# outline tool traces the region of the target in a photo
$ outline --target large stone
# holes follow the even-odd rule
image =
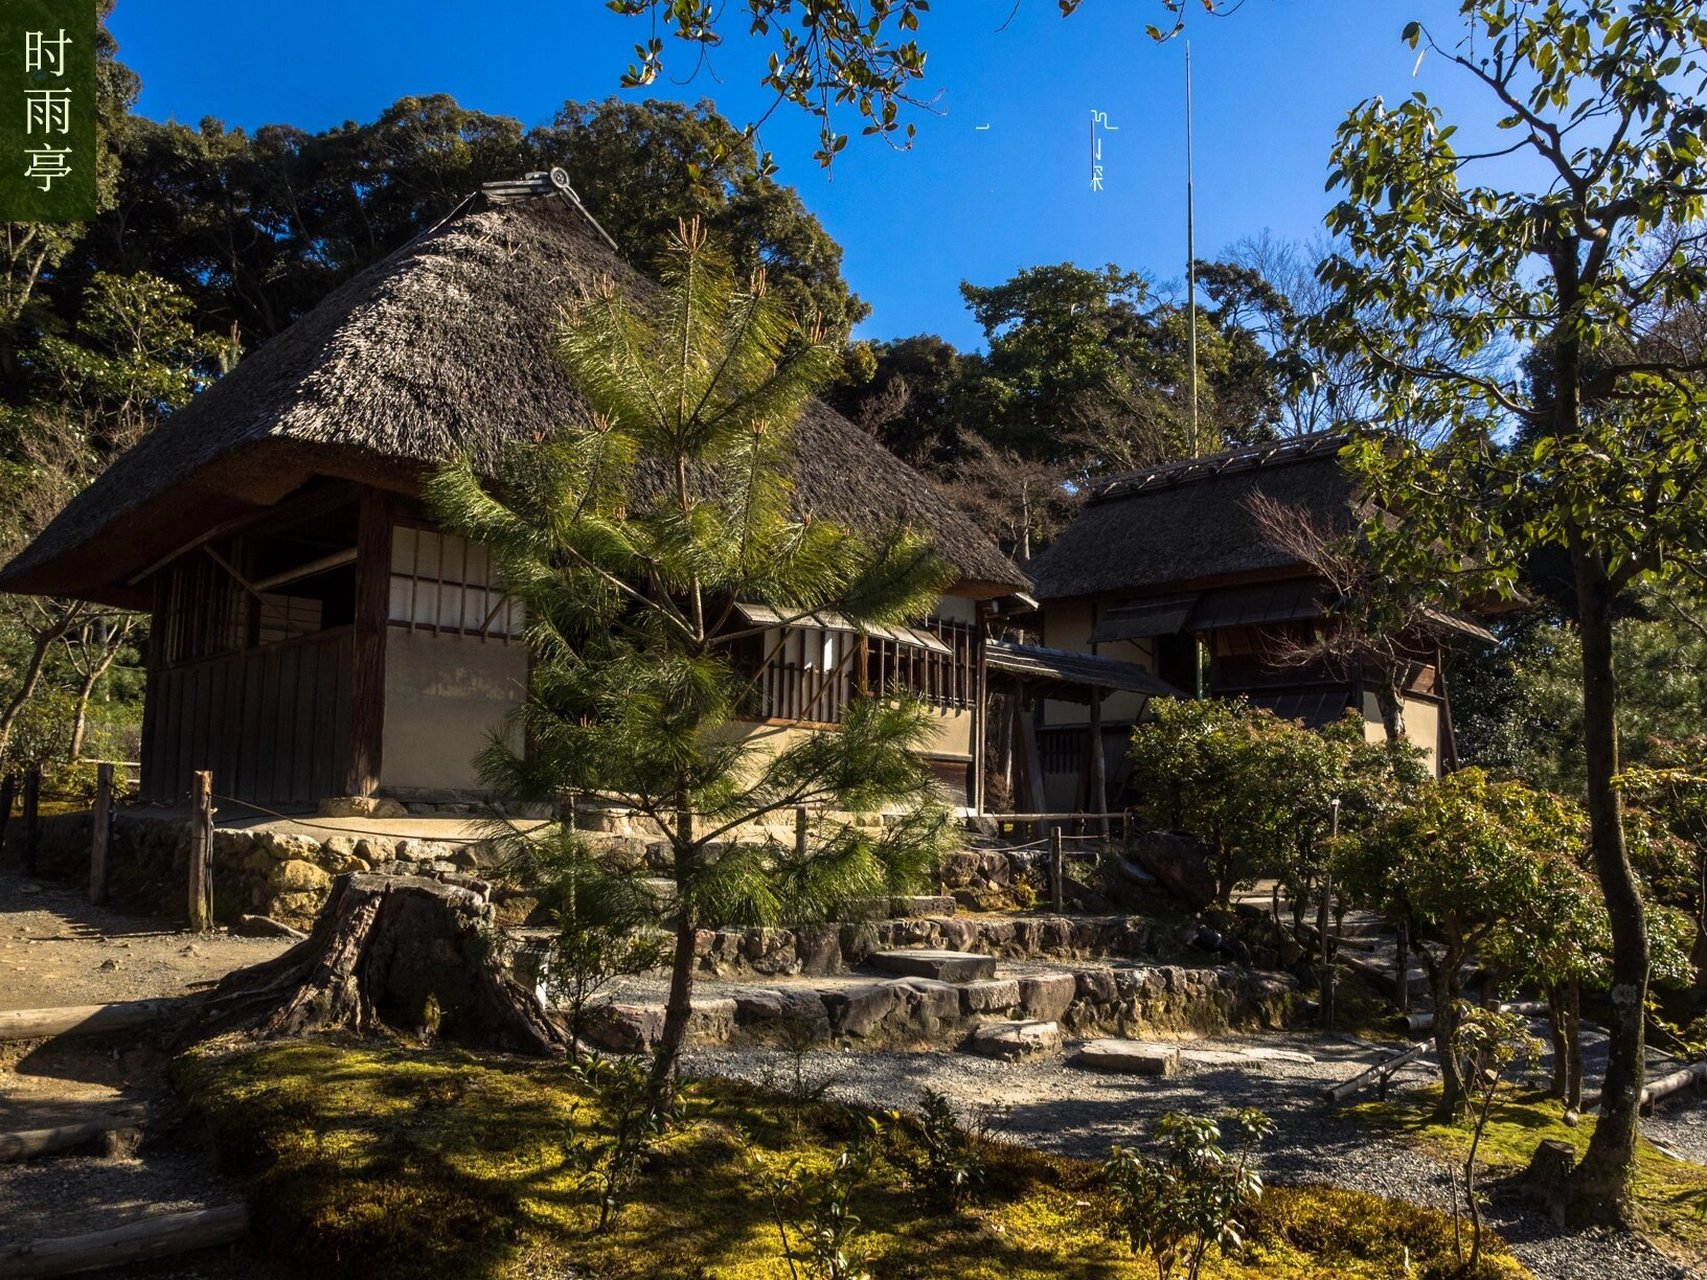
[[[314,861],[320,854],[320,842],[311,836],[281,832],[266,832],[262,840],[263,846],[277,862]]]
[[[972,1052],[988,1057],[1011,1061],[1054,1053],[1060,1049],[1061,1039],[1058,1024],[1053,1021],[1009,1021],[989,1024],[975,1031],[968,1045]]]
[[[318,816],[341,818],[369,818],[394,819],[408,816],[408,810],[397,801],[386,798],[367,796],[343,796],[324,799],[318,803]]]
[[[269,889],[276,894],[326,893],[331,889],[332,877],[319,867],[306,860],[294,859],[277,863],[269,874],[267,882]]]
[[[1098,1003],[1112,1003],[1118,999],[1118,990],[1113,969],[1106,965],[1074,971],[1077,997]]]
[[[1024,1013],[1029,1019],[1052,1022],[1059,1020],[1066,1012],[1075,998],[1077,985],[1075,975],[1069,972],[1023,975],[1017,979],[1020,1001]]]
[[[960,988],[954,984],[924,977],[908,976],[887,984],[895,990],[895,1006],[907,1027],[925,1038],[934,1035],[942,1023],[958,1019],[961,1011]]]
[[[662,1033],[665,1011],[663,1005],[610,1002],[588,1011],[583,1033],[588,1040],[602,1048],[625,1053],[644,1052],[657,1042]]]
[[[868,957],[868,964],[887,972],[936,980],[949,983],[974,981],[994,977],[995,959],[989,956],[958,952],[920,949],[916,950],[891,950],[877,952]]]
[[[1183,832],[1151,831],[1137,834],[1131,843],[1132,860],[1152,876],[1189,911],[1201,911],[1210,905],[1216,898],[1216,882],[1209,865],[1209,850],[1201,841]]]
[[[953,916],[956,906],[955,900],[949,895],[898,896],[889,900],[888,905],[891,916],[898,917]]]
[[[1079,1066],[1100,1071],[1161,1077],[1173,1077],[1179,1072],[1180,1052],[1176,1046],[1149,1042],[1112,1039],[1099,1039],[1084,1042],[1073,1061]]]
[[[687,1027],[687,1037],[690,1042],[700,1044],[726,1044],[733,1036],[737,1020],[737,1002],[731,997],[711,997],[693,1000]]]
[[[1012,978],[975,981],[959,987],[960,1012],[967,1016],[990,1013],[1006,1013],[1021,1004],[1019,982]]]
[[[897,985],[888,982],[822,989],[820,993],[833,1033],[838,1036],[864,1038],[874,1034],[897,1004]]]
[[[817,992],[809,988],[738,988],[731,993],[735,1006],[735,1024],[741,1029],[790,1040],[799,1037],[818,1039],[827,1037],[830,1030],[829,1015]]]

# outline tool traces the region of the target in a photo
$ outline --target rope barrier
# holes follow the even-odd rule
[[[362,835],[387,839],[417,838],[365,828],[332,825],[282,813],[250,802],[223,795],[214,795],[213,799],[219,802],[234,804],[281,821],[346,835]],[[432,837],[420,837],[433,843],[462,846],[490,843],[491,837]],[[500,820],[518,834],[526,834],[506,818]]]

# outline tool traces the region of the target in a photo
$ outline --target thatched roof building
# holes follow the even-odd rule
[[[610,248],[592,222],[548,182],[477,193],[457,213],[342,286],[121,457],[0,573],[0,590],[81,598],[146,608],[149,595],[138,574],[207,530],[278,502],[316,477],[334,477],[408,494],[437,465],[466,451],[488,457],[505,442],[556,432],[583,411],[551,352],[552,335],[565,305],[602,276],[645,290],[647,283]],[[992,596],[1026,588],[1027,579],[970,520],[925,479],[826,406],[814,402],[795,432],[795,478],[797,507],[865,531],[899,521],[930,534],[960,572],[967,595]]]
[[[506,442],[549,437],[586,411],[553,357],[552,339],[565,305],[598,280],[611,277],[641,293],[653,287],[619,258],[558,171],[485,187],[439,224],[338,289],[117,460],[0,573],[0,590],[81,598],[151,611],[149,686],[143,733],[143,791],[159,799],[183,795],[192,770],[213,769],[222,794],[280,805],[383,792],[416,802],[465,800],[477,781],[469,762],[521,695],[528,673],[519,604],[509,599],[484,549],[439,529],[418,500],[422,479],[458,454],[491,460]],[[812,403],[792,436],[795,508],[870,533],[902,523],[931,537],[960,575],[931,620],[861,635],[831,616],[772,628],[746,655],[762,693],[751,732],[781,736],[837,723],[855,684],[918,690],[941,717],[928,752],[942,777],[973,796],[986,603],[1028,588],[1028,578],[932,485],[827,407]]]

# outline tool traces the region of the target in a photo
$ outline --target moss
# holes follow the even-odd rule
[[[1640,1139],[1634,1192],[1639,1225],[1657,1247],[1682,1264],[1694,1267],[1707,1260],[1707,1167],[1675,1159]],[[1563,1105],[1538,1091],[1512,1090],[1497,1100],[1477,1153],[1480,1164],[1496,1177],[1511,1176],[1526,1168],[1538,1144],[1549,1139],[1567,1142],[1582,1156],[1594,1131],[1595,1117],[1584,1116],[1573,1126],[1565,1123]],[[1368,1103],[1351,1109],[1351,1114],[1446,1157],[1463,1160],[1472,1137],[1469,1122],[1440,1122],[1431,1115],[1440,1090],[1436,1087],[1416,1095],[1417,1102]]]
[[[787,1275],[768,1210],[743,1163],[741,1141],[820,1169],[867,1124],[863,1117],[827,1104],[796,1107],[756,1089],[720,1080],[695,1083],[686,1092],[684,1116],[647,1160],[612,1230],[596,1233],[597,1209],[563,1147],[569,1126],[588,1134],[606,1122],[595,1101],[557,1065],[368,1042],[307,1041],[240,1047],[206,1046],[178,1060],[178,1079],[195,1115],[232,1169],[249,1180],[258,1233],[285,1273],[375,1280],[436,1275],[503,1280],[564,1271],[612,1280],[774,1280]],[[1135,1259],[1101,1230],[1105,1216],[1094,1164],[992,1143],[982,1195],[958,1217],[931,1212],[907,1180],[905,1159],[880,1159],[853,1198],[870,1271],[889,1280],[954,1277],[958,1280],[1137,1280],[1155,1276],[1150,1259]],[[1370,1280],[1402,1273],[1407,1248],[1418,1274],[1450,1256],[1450,1227],[1438,1212],[1327,1189],[1275,1187],[1249,1219],[1250,1247],[1244,1259],[1214,1258],[1204,1275],[1222,1280]]]

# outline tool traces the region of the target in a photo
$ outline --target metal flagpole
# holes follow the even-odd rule
[[[1186,194],[1188,313],[1188,359],[1190,372],[1188,444],[1190,456],[1195,459],[1200,453],[1198,406],[1197,314],[1195,262],[1191,54],[1190,43],[1185,44],[1185,76]]]

